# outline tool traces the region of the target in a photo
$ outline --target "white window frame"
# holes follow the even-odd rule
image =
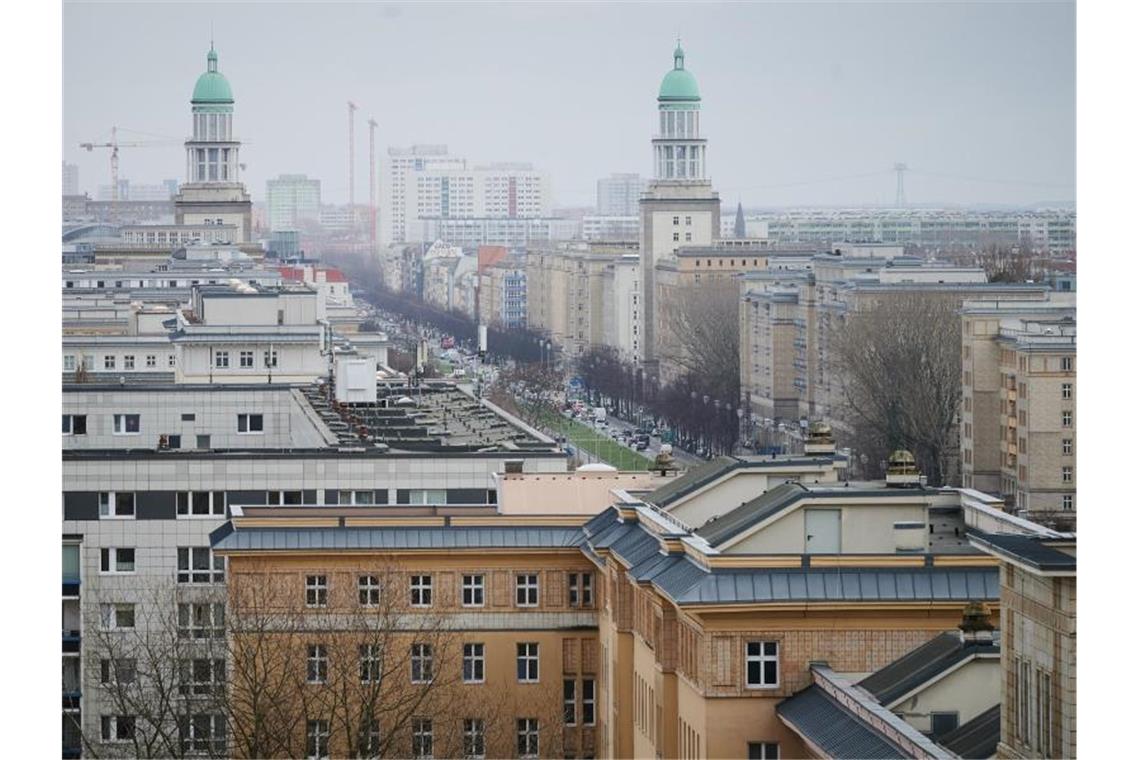
[[[225,491],[179,491],[176,495],[176,519],[211,519],[225,516],[226,509],[225,500]],[[206,503],[207,512],[196,512],[196,508],[201,502],[198,497],[203,494],[207,495]]]
[[[135,355],[124,355],[124,370],[135,370]]]
[[[112,432],[113,435],[141,435],[141,414],[133,413],[112,414],[113,419]],[[134,418],[136,429],[132,431],[128,429],[131,418]]]
[[[264,413],[238,413],[237,433],[241,435],[260,435],[264,434]],[[255,421],[257,424],[257,429],[253,429]]]
[[[184,546],[176,549],[176,583],[190,585],[216,584],[225,582],[225,557],[214,553],[210,546],[200,547]],[[204,552],[207,563],[205,568],[198,567],[196,561],[201,559]]]
[[[1073,415],[1072,411],[1067,410],[1063,410],[1061,415],[1062,417],[1062,427],[1067,428],[1072,428],[1072,423]]]
[[[1062,510],[1067,511],[1073,510],[1074,498],[1073,494],[1062,494]]]
[[[563,724],[568,727],[577,726],[578,722],[577,695],[578,692],[576,679],[571,678],[563,678]],[[569,688],[569,694],[566,693]]]
[[[156,368],[157,364],[157,355],[146,355],[145,360],[145,364],[146,368],[151,369]]]
[[[132,492],[99,492],[97,496],[99,505],[100,519],[114,519],[131,520],[136,518],[137,509],[136,494]],[[130,505],[130,511],[120,514],[119,509],[123,507],[128,501]]]
[[[516,675],[518,683],[538,683],[540,679],[540,651],[539,644],[535,642],[519,642],[516,646]],[[530,670],[533,664],[533,676]]]
[[[462,657],[462,679],[464,683],[477,684],[485,682],[485,645],[480,642],[469,642],[463,644]]]
[[[255,367],[255,353],[252,351],[239,351],[239,368],[247,369],[251,369]]]
[[[214,353],[214,369],[229,369],[229,351],[216,350]]]
[[[195,639],[222,638],[225,634],[225,619],[224,604],[213,602],[180,602],[177,606],[177,626],[179,637]]]
[[[327,574],[307,574],[305,584],[305,604],[306,608],[326,608],[328,605],[328,596],[329,588]]]
[[[434,746],[433,723],[431,718],[416,717],[412,721],[412,757],[421,760],[431,760],[434,756]]]
[[[330,725],[328,720],[320,719],[311,719],[306,721],[306,760],[321,760],[329,757]]]
[[[517,741],[518,757],[524,759],[537,759],[540,755],[540,726],[538,718],[517,718]]]
[[[515,607],[538,607],[540,602],[539,589],[539,573],[520,573],[516,575],[516,594]]]
[[[1062,483],[1073,483],[1074,467],[1067,465],[1061,467],[1062,473]]]
[[[327,682],[329,661],[327,645],[319,644],[308,644],[306,650],[306,684],[323,684]]]
[[[137,668],[137,660],[133,658],[116,658],[112,659],[104,658],[100,660],[100,685],[117,685],[135,683],[138,677]]]
[[[134,630],[137,624],[135,613],[135,603],[102,603],[100,609],[101,629],[110,631],[119,630]],[[130,612],[131,625],[120,624],[120,613]]]
[[[76,435],[87,435],[86,419],[87,415],[69,414],[63,414],[62,417],[65,424],[61,426],[63,435],[73,436]],[[84,418],[84,431],[80,433],[75,432],[75,420],[78,418]]]
[[[189,716],[189,720],[180,728],[180,737],[183,751],[189,753],[212,752],[216,755],[225,755],[227,744],[225,715],[218,713],[196,713]],[[204,736],[200,736],[198,728],[201,719],[207,724]]]
[[[368,574],[358,576],[358,600],[361,607],[376,607],[380,605],[382,584],[377,576]]]
[[[225,659],[220,657],[195,657],[182,659],[179,663],[179,679],[178,690],[181,695],[207,695],[223,687],[226,682]],[[206,676],[205,680],[198,678],[197,666],[204,663]]]
[[[1072,455],[1073,451],[1073,439],[1062,439],[1062,455]]]
[[[77,365],[76,356],[72,354],[65,354],[63,357],[63,370],[69,372],[75,370]]]
[[[102,715],[100,723],[101,733],[101,741],[105,743],[125,743],[133,741],[135,732],[137,729],[137,720],[136,716],[130,715]],[[122,719],[130,719],[132,731],[130,736],[122,737],[118,737],[119,721]]]
[[[360,679],[361,683],[380,683],[383,675],[383,648],[381,644],[372,643],[360,645],[359,650]]]
[[[779,760],[780,756],[779,751],[779,742],[755,741],[757,742],[750,741],[748,744],[748,757],[752,759],[752,754],[751,750],[754,745],[760,747],[759,756],[760,760]],[[770,748],[775,751],[769,751]]]
[[[264,353],[264,363],[266,368],[274,369],[278,367],[278,355],[276,349],[272,350],[266,350]]]
[[[481,718],[465,718],[463,722],[463,757],[467,760],[482,760],[486,759],[485,721]]]
[[[1072,398],[1072,383],[1061,383],[1061,395],[1062,399],[1067,400]]]
[[[429,684],[434,680],[435,674],[434,668],[433,649],[431,644],[417,643],[411,644],[411,659],[410,663],[411,669],[410,675],[412,684]]]
[[[125,575],[136,574],[137,554],[135,547],[105,547],[100,549],[100,575]],[[129,556],[129,561],[123,558]]]
[[[779,655],[780,645],[779,641],[763,640],[754,640],[745,642],[745,667],[744,680],[746,689],[774,689],[780,686],[780,669]],[[775,663],[775,679],[772,683],[767,681],[765,675],[765,665],[770,662]],[[748,672],[752,663],[758,663],[760,682],[753,683]],[[765,651],[769,645],[775,648],[774,653],[769,654]],[[755,655],[749,651],[754,645],[758,647],[758,651]]]
[[[116,355],[104,355],[104,370],[116,370]]]
[[[463,607],[485,607],[485,576],[482,574],[463,574],[461,581],[462,585],[461,594],[461,603]]]
[[[176,354],[172,353],[168,355],[168,368],[175,368],[176,364]]]
[[[430,608],[432,605],[432,597],[433,579],[430,574],[415,574],[410,577],[410,598],[411,606],[417,608]]]

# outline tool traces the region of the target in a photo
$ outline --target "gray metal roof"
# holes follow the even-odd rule
[[[887,760],[910,757],[901,748],[884,738],[829,696],[818,685],[813,685],[779,704],[776,709],[778,715],[824,751],[826,757],[842,760]]]
[[[1001,707],[999,703],[941,737],[937,743],[959,756],[971,760],[979,760],[993,757],[996,753],[1001,731]]]
[[[977,654],[998,654],[999,648],[992,644],[964,644],[957,631],[942,633],[867,677],[857,684],[869,692],[882,704],[889,705],[899,698],[963,661]]]
[[[1076,558],[1051,546],[1057,543],[1071,543],[1075,546],[1075,539],[1070,540],[1015,534],[971,534],[971,540],[1000,555],[1045,572],[1076,572]]]
[[[720,456],[689,470],[683,475],[656,489],[646,496],[645,500],[660,507],[664,507],[685,495],[713,481],[736,467],[739,461],[736,457],[726,456]]]
[[[797,483],[785,483],[775,487],[746,503],[728,512],[697,530],[696,534],[706,539],[711,545],[715,546],[784,509],[810,493],[805,487]]]
[[[577,548],[585,538],[578,527],[519,526],[515,527],[481,526],[439,526],[434,527],[330,528],[240,528],[228,534],[212,536],[212,547],[221,550],[272,550],[409,549],[490,548]]]

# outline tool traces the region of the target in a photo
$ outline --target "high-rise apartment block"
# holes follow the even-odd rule
[[[381,241],[385,244],[408,242],[408,223],[414,223],[418,216],[418,186],[417,173],[432,169],[466,169],[466,162],[464,158],[448,155],[447,145],[416,145],[409,148],[389,148],[387,160],[383,169],[382,195],[384,212],[380,215]]]
[[[1076,302],[1072,293],[1051,293],[1048,299],[1038,301],[970,300],[963,303],[962,320],[963,403],[961,421],[961,449],[964,485],[1005,497],[1009,505],[1039,520],[1059,519],[1057,513],[1072,512],[1076,507]]]
[[[321,206],[321,191],[320,180],[308,178],[305,174],[283,174],[274,179],[266,180],[266,199],[269,227],[271,231],[297,230],[306,223],[318,223]]]
[[[79,195],[79,165],[62,162],[62,195],[67,196]]]
[[[646,182],[638,173],[616,173],[597,181],[597,190],[596,211],[598,216],[607,217],[629,217],[638,215],[640,197],[645,188]]]

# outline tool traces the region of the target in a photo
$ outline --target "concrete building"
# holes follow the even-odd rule
[[[963,405],[960,425],[964,485],[1005,497],[1010,506],[1039,521],[1070,520],[1076,507],[1076,428],[1075,411],[1076,313],[1074,293],[1053,293],[1043,301],[967,300],[962,307]]]
[[[511,255],[488,266],[482,268],[479,274],[479,296],[480,324],[493,325],[509,329],[521,329],[527,326],[527,271],[525,255]]]
[[[654,177],[640,201],[641,230],[640,243],[644,336],[641,359],[651,377],[657,377],[659,360],[656,335],[658,330],[656,271],[658,263],[685,245],[710,245],[720,234],[720,201],[706,174],[706,140],[700,136],[700,97],[696,79],[685,67],[683,51],[679,44],[674,53],[674,67],[663,77],[658,97],[658,136],[653,139],[654,157]]]
[[[240,179],[241,163],[239,159],[240,142],[233,135],[233,97],[229,82],[218,70],[218,56],[211,45],[207,58],[207,70],[198,78],[191,100],[193,136],[186,142],[186,180],[175,197],[175,223],[181,225],[234,225],[236,233],[233,243],[247,243],[253,240],[251,223],[252,203]]]
[[[320,179],[309,179],[305,174],[283,174],[266,182],[266,204],[268,208],[268,222],[270,231],[298,230],[307,224],[318,224],[321,205]]]
[[[1075,757],[1077,752],[1076,657],[1077,618],[1076,535],[1040,529],[1027,535],[1003,533],[979,533],[970,539],[976,547],[998,558],[1001,563],[1001,662],[1002,666],[999,758],[1036,758]]]
[[[639,213],[639,201],[647,183],[636,173],[616,173],[597,181],[596,214],[601,217],[636,217]]]
[[[575,220],[556,218],[463,217],[459,218],[422,217],[416,221],[418,233],[411,237],[417,241],[430,243],[438,240],[464,248],[476,248],[482,246],[502,246],[514,248],[580,238],[579,225]]]
[[[640,217],[635,215],[625,216],[598,216],[588,215],[582,217],[582,238],[587,241],[634,242],[639,241],[640,227]]]
[[[79,169],[78,165],[67,163],[65,160],[62,164],[62,196],[76,196],[80,195],[79,182]]]
[[[603,331],[602,344],[616,348],[619,357],[628,362],[635,362],[640,355],[644,331],[642,318],[643,314],[640,301],[642,294],[640,283],[641,270],[639,256],[635,253],[623,253],[608,264],[603,274]]]
[[[466,169],[466,162],[464,158],[448,155],[447,145],[415,145],[409,148],[388,148],[388,156],[382,168],[381,198],[384,212],[380,214],[381,241],[384,246],[408,241],[408,224],[415,221],[416,195],[415,190],[418,185],[413,174],[430,169]],[[412,204],[413,214],[409,216],[408,203]]]

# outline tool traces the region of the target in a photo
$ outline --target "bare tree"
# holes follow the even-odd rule
[[[985,270],[988,281],[993,282],[1019,283],[1036,278],[1040,274],[1039,267],[1035,265],[1031,251],[1013,246],[988,245],[977,255],[978,265]]]
[[[961,392],[961,341],[958,314],[959,300],[953,296],[910,292],[886,297],[851,315],[834,327],[831,342],[834,359],[833,370],[839,378],[848,417],[859,435],[855,446],[864,453],[902,448],[911,449],[932,485],[955,483],[958,472],[957,424]]]
[[[732,278],[719,278],[708,281],[680,286],[674,290],[667,302],[661,304],[664,330],[659,342],[659,353],[662,359],[675,367],[677,376],[688,376],[707,393],[725,403],[735,403],[739,396],[739,308],[740,296],[738,283]]]

